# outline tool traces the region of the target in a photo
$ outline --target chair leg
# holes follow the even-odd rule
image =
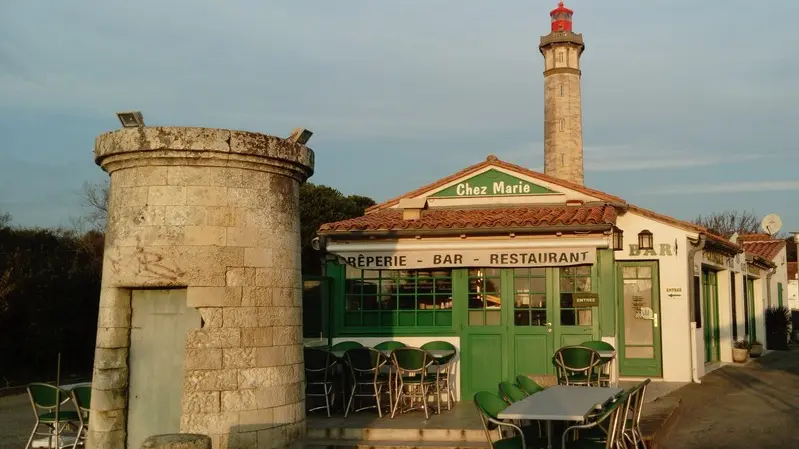
[[[428,404],[427,397],[429,393],[429,386],[428,388],[422,380],[419,385],[421,392],[422,404],[426,419],[429,419]]]
[[[28,441],[25,447],[25,449],[30,449],[33,439],[40,424],[40,423],[37,417],[37,420],[34,426]]]
[[[349,401],[347,403],[345,409],[345,419],[348,415],[348,413],[352,405],[355,396],[355,392],[357,387],[357,382],[353,384],[353,387],[350,393]]]
[[[393,419],[397,410],[400,400],[403,395],[403,386],[400,384],[395,392],[395,402],[393,406],[391,414],[391,418]]]
[[[77,449],[78,444],[80,440],[81,435],[84,428],[84,424],[80,424],[78,429],[77,432],[74,444],[73,445],[72,449]]]
[[[373,383],[375,397],[376,405],[376,409],[377,407],[379,417],[382,418],[382,410],[380,400],[380,394],[382,389],[382,385],[374,384]]]

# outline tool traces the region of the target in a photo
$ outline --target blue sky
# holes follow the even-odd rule
[[[92,0],[4,0],[0,7],[0,210],[11,212],[18,225],[65,225],[81,212],[81,183],[108,177],[93,163],[94,136],[119,127],[115,111],[141,109],[148,124],[236,128],[286,136],[297,125],[315,131],[309,144],[317,153],[314,182],[383,200],[438,179],[491,155],[532,168],[543,166],[543,62],[537,48],[539,36],[548,33],[548,12],[557,1],[405,0],[401,1],[349,0],[244,1],[190,0],[115,2]],[[799,66],[799,32],[794,27],[799,1],[775,0],[764,5],[747,0],[567,0],[575,15],[574,30],[583,34],[587,47],[582,59],[586,185],[618,195],[635,204],[687,220],[701,213],[734,209],[782,215],[786,230],[798,230],[799,155],[794,144],[799,115],[795,79]]]

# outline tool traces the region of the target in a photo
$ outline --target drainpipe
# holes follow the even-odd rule
[[[771,301],[772,297],[771,290],[772,285],[771,284],[771,280],[772,276],[776,273],[776,267],[769,269],[766,275],[767,291],[767,307],[771,307],[772,305]]]
[[[706,236],[700,233],[697,244],[689,241],[690,248],[687,253],[688,263],[688,292],[689,304],[691,304],[695,296],[694,287],[694,271],[695,255],[704,248],[706,241]],[[689,328],[690,354],[690,361],[692,380],[695,383],[702,383],[698,377],[698,370],[696,364],[696,360],[698,355],[698,351],[696,339],[696,321],[691,319],[691,314],[692,306],[689,306],[689,311],[688,315],[690,324]]]

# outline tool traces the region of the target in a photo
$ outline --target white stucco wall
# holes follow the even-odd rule
[[[786,296],[787,298],[786,291],[788,282],[787,267],[787,248],[783,247],[781,251],[776,255],[772,261],[776,264],[775,272],[771,277],[771,299],[769,304],[772,306],[778,306],[778,284],[781,283],[783,287],[783,305],[787,307]]]
[[[788,307],[793,310],[799,310],[799,280],[793,279],[795,280],[789,280],[788,283],[787,291]]]
[[[660,304],[659,326],[661,334],[663,381],[687,382],[691,381],[690,321],[688,271],[687,257],[689,249],[688,238],[689,234],[682,230],[631,212],[617,218],[617,226],[624,231],[624,250],[616,252],[615,257],[617,261],[641,261],[650,260],[657,261],[659,266],[659,282]],[[631,250],[631,245],[637,246],[638,232],[647,228],[653,235],[655,255],[642,252],[638,254]],[[668,296],[667,289],[672,288],[681,289],[681,296]]]

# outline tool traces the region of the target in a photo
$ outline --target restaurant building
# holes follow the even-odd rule
[[[416,346],[435,340],[451,341],[458,349],[455,385],[460,397],[469,399],[476,391],[496,389],[497,383],[519,375],[554,375],[553,354],[559,347],[602,339],[617,348],[614,375],[623,379],[649,377],[659,381],[691,382],[731,357],[733,331],[747,318],[755,325],[758,313],[744,314],[741,291],[746,282],[757,283],[771,263],[756,256],[746,265],[742,247],[699,226],[638,207],[616,196],[584,186],[579,61],[584,48],[582,35],[572,32],[572,12],[561,3],[551,14],[551,32],[541,38],[540,50],[545,60],[545,174],[489,156],[483,161],[368,209],[364,216],[320,226],[318,244],[326,256],[325,275],[330,280],[328,297],[324,305],[327,333],[332,343],[353,340],[369,346],[392,339]],[[752,303],[762,319],[762,294]],[[752,271],[740,276],[745,265]]]

